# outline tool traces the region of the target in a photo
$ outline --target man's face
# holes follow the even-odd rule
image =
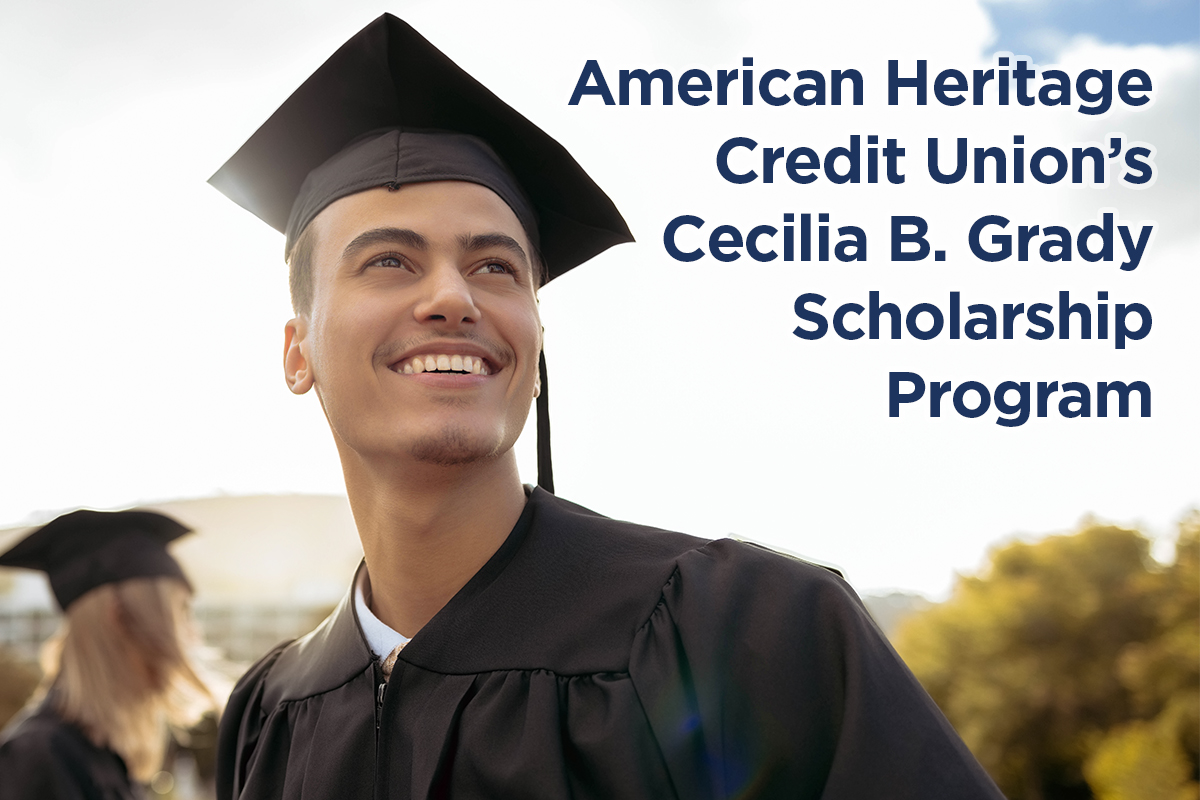
[[[444,181],[407,185],[393,192],[381,187],[337,200],[314,219],[313,308],[288,324],[285,364],[289,385],[299,394],[314,385],[338,444],[362,456],[405,457],[420,462],[454,466],[508,454],[527,418],[537,377],[541,335],[530,244],[514,213],[494,192],[473,183]]]

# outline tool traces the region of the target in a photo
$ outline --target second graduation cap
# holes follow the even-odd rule
[[[63,515],[38,529],[0,556],[0,566],[28,568],[45,572],[60,608],[65,609],[77,599],[98,586],[134,578],[164,576],[177,578],[188,583],[180,565],[167,551],[168,543],[190,531],[188,527],[163,514],[143,510],[108,512],[83,509]]]

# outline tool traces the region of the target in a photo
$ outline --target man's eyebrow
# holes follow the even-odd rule
[[[428,242],[425,237],[413,230],[393,227],[383,227],[369,230],[362,233],[355,237],[343,250],[342,259],[347,260],[351,259],[361,251],[374,246],[390,244],[397,244],[420,250],[428,250]]]
[[[468,252],[492,248],[502,248],[510,251],[520,256],[526,264],[530,263],[529,257],[519,243],[513,237],[497,232],[484,234],[458,235],[457,240],[462,250]]]

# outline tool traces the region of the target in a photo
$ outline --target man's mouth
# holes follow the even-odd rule
[[[466,355],[426,354],[407,358],[390,366],[393,371],[404,374],[437,373],[490,375],[493,369],[485,359],[475,356]]]

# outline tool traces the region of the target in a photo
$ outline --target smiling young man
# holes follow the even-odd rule
[[[286,327],[285,374],[292,392],[316,391],[333,432],[368,566],[375,614],[400,632],[415,633],[478,571],[509,534],[527,502],[511,448],[523,429],[538,382],[541,330],[536,297],[537,273],[532,246],[515,214],[495,192],[473,182],[441,181],[370,189],[335,201],[317,216],[304,233],[311,261],[311,295]]]
[[[334,436],[365,558],[344,601],[316,631],[267,655],[239,681],[222,720],[218,775],[220,798],[998,798],[997,790],[877,630],[851,589],[833,572],[733,540],[712,541],[611,520],[520,482],[512,449],[543,379],[537,286],[630,236],[616,208],[563,148],[473,80],[400,20],[385,14],[352,39],[315,73],[213,178],[213,184],[286,234],[296,317],[286,326],[285,376],[294,393],[316,392]]]

